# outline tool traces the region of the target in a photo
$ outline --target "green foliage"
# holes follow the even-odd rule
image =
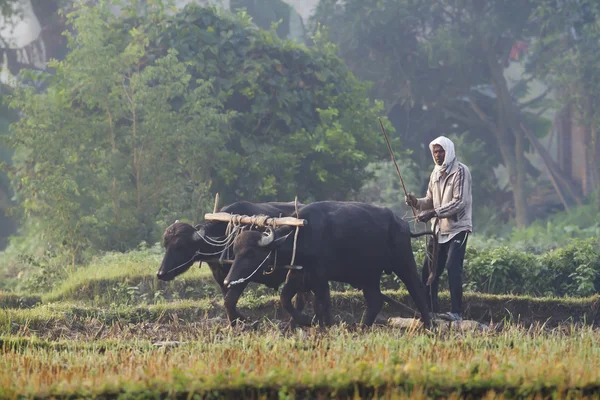
[[[58,254],[53,246],[48,245],[39,229],[40,225],[39,220],[28,219],[20,229],[20,235],[15,235],[10,238],[8,247],[0,253],[0,290],[25,291],[32,293],[50,289],[68,275],[70,268],[64,268],[70,262],[64,254]]]
[[[15,114],[5,105],[0,103],[0,250],[6,247],[8,236],[14,233],[15,228],[14,223],[7,214],[7,211],[12,204],[13,192],[10,185],[10,180],[6,172],[12,163],[12,151],[5,146],[5,140],[6,136],[9,132],[9,124],[15,120]]]
[[[545,220],[536,221],[528,227],[524,229],[518,229],[514,228],[501,240],[512,247],[531,252],[538,253],[566,246],[575,238],[581,239],[595,237],[600,237],[600,224],[598,221],[599,214],[596,204],[590,204],[574,208],[569,212],[563,212],[557,213]]]
[[[538,255],[504,246],[490,250],[468,249],[465,261],[465,288],[474,291],[496,294],[523,294],[537,296],[573,296],[584,297],[600,292],[600,281],[598,277],[600,273],[600,242],[595,238],[588,239],[573,239],[567,246]]]
[[[8,292],[4,292],[0,291],[0,309],[4,309],[9,308],[14,309],[27,308],[31,308],[36,306],[42,303],[42,300],[40,296],[33,295],[22,295],[15,293]]]
[[[81,7],[67,16],[77,35],[68,35],[70,52],[64,61],[50,63],[57,71],[45,93],[35,93],[31,88],[19,88],[12,98],[11,106],[25,114],[14,126],[11,144],[16,148],[15,161],[17,168],[15,179],[19,186],[18,193],[24,216],[40,218],[49,241],[64,246],[72,256],[72,263],[79,261],[80,254],[88,247],[99,249],[123,249],[131,247],[143,240],[157,239],[156,220],[164,224],[174,218],[169,209],[192,214],[204,200],[204,186],[208,178],[205,173],[211,162],[206,155],[219,156],[210,149],[222,142],[219,126],[227,121],[227,115],[219,111],[220,105],[212,96],[210,82],[199,82],[190,88],[191,77],[172,51],[145,68],[139,69],[145,57],[148,40],[141,29],[133,28],[124,33],[106,27],[117,23],[107,5],[99,7]],[[193,159],[186,156],[185,151],[197,154]],[[176,110],[174,100],[182,102]]]
[[[311,49],[278,38],[275,33],[257,30],[244,13],[235,16],[216,9],[190,5],[172,18],[163,14],[158,2],[141,14],[133,8],[126,8],[122,17],[115,17],[104,2],[97,7],[79,6],[67,16],[74,33],[67,33],[70,51],[65,60],[50,63],[57,73],[48,78],[48,88],[40,94],[27,87],[18,88],[9,105],[24,115],[13,127],[10,143],[16,150],[13,177],[23,218],[38,218],[47,241],[69,253],[71,265],[81,261],[84,250],[128,250],[143,241],[155,242],[166,225],[183,216],[193,221],[200,220],[218,190],[224,204],[237,200],[291,200],[297,193],[302,199],[347,198],[369,176],[364,167],[380,153],[381,137],[372,133],[384,104],[368,100],[366,85],[357,81],[335,54],[335,49],[317,36]]]
[[[538,136],[548,134],[548,121],[541,121],[539,116],[523,114],[517,102],[528,93],[530,80],[525,77],[511,88],[504,76],[504,69],[510,65],[509,55],[514,43],[529,36],[531,24],[528,18],[534,6],[531,1],[488,0],[477,2],[386,0],[321,0],[313,17],[313,25],[326,25],[333,41],[339,46],[341,56],[360,78],[374,81],[373,92],[376,97],[384,99],[388,107],[386,112],[402,136],[403,144],[414,150],[412,157],[418,166],[418,173],[431,169],[431,158],[427,149],[428,142],[439,135],[469,136],[460,143],[477,151],[468,166],[483,176],[482,180],[474,177],[475,201],[478,207],[496,208],[509,215],[511,209],[503,206],[510,199],[503,195],[492,169],[502,164],[508,168],[511,177],[508,181],[514,191],[518,211],[526,210],[525,196],[519,197],[518,190],[524,188],[525,171],[536,178],[537,172],[523,156],[531,148],[527,140],[522,140],[518,149],[515,142],[523,137],[516,121],[522,118]],[[424,184],[414,191],[425,192]],[[456,146],[459,154],[463,148]]]
[[[174,20],[158,27],[153,42],[160,48],[177,48],[182,60],[191,63],[190,73],[197,78],[214,77],[217,94],[227,108],[237,111],[232,123],[232,132],[226,143],[230,158],[213,169],[213,190],[218,191],[226,202],[243,198],[251,200],[293,199],[296,194],[302,199],[344,199],[357,190],[368,176],[364,169],[367,163],[385,155],[381,136],[376,134],[378,113],[384,108],[381,102],[371,103],[367,96],[368,85],[358,81],[336,55],[336,48],[328,43],[317,33],[310,48],[280,39],[274,33],[252,29],[247,16],[242,13],[232,17],[211,9],[189,4]]]
[[[357,200],[381,206],[388,207],[399,215],[409,218],[413,217],[409,208],[404,202],[404,192],[393,162],[389,161],[380,161],[382,162],[372,163],[367,166],[367,171],[373,173],[373,177],[366,182],[357,195]],[[401,172],[403,180],[407,188],[415,187],[419,187],[419,182],[414,171],[416,170],[415,163],[410,159],[405,157],[397,161]]]
[[[87,301],[96,304],[151,304],[174,299],[188,299],[219,298],[220,294],[208,267],[194,268],[174,281],[166,283],[155,280],[155,273],[164,253],[159,244],[148,248],[144,247],[125,253],[109,253],[92,259],[89,266],[80,267],[73,271],[43,257],[25,259],[28,273],[13,282],[12,286],[4,289],[27,293],[43,293],[44,302],[67,300]],[[534,296],[577,297],[589,296],[600,291],[600,243],[597,238],[573,239],[563,247],[537,254],[514,245],[495,241],[482,241],[479,236],[474,235],[469,238],[464,268],[463,280],[465,291],[495,294],[509,294]],[[270,297],[276,292],[260,285],[251,284],[247,289],[244,298],[251,302]],[[420,274],[425,257],[425,240],[415,239],[412,246]],[[383,274],[382,288],[396,290],[405,288],[403,283],[394,275]],[[337,282],[330,282],[331,290],[342,292],[354,291],[350,286]],[[441,288],[447,287],[447,276],[445,271],[441,277]]]
[[[529,69],[543,76],[547,82],[561,90],[559,98],[564,104],[565,100],[574,102],[583,116],[590,119],[583,122],[589,124],[593,123],[597,125],[599,121],[594,109],[588,111],[588,101],[594,101],[595,94],[600,90],[600,76],[596,67],[600,61],[600,27],[598,23],[600,16],[600,7],[597,2],[588,0],[580,1],[566,1],[560,4],[547,0],[536,0],[537,8],[535,13],[532,17],[538,22],[539,29],[538,34],[539,38],[535,43]]]
[[[294,8],[282,0],[230,0],[230,9],[234,12],[245,11],[252,16],[252,21],[264,30],[270,30],[273,25],[276,25],[275,30],[279,37],[293,39],[300,42],[305,42],[307,38],[302,23],[301,16],[296,12]]]
[[[585,154],[581,155],[590,185],[596,191],[600,184],[600,170],[598,166],[598,158],[600,151],[598,144],[600,127],[600,119],[598,95],[600,88],[600,74],[597,67],[600,62],[600,6],[597,1],[585,0],[581,1],[569,0],[559,3],[547,0],[537,0],[537,9],[532,17],[538,24],[537,39],[533,48],[531,60],[528,64],[528,69],[543,78],[555,92],[555,108],[563,112],[569,111],[568,117],[584,129]]]

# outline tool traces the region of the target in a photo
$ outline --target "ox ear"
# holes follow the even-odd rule
[[[194,228],[196,229],[193,235],[193,240],[196,241],[201,241],[205,235],[205,230],[204,226],[200,225],[198,225]]]

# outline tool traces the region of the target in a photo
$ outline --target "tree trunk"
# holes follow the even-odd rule
[[[486,57],[492,83],[495,89],[497,101],[496,129],[492,130],[498,142],[504,162],[509,174],[509,181],[512,188],[515,210],[516,225],[520,228],[526,227],[530,223],[527,202],[526,176],[524,146],[525,140],[524,135],[518,124],[517,111],[513,103],[503,71],[503,67],[498,61],[494,49],[489,40],[482,38],[483,51]],[[515,138],[514,146],[508,145],[511,133]]]
[[[137,122],[135,93],[135,89],[133,86],[131,89],[131,99],[132,125],[133,147],[133,164],[135,177],[136,187],[136,201],[138,213],[141,209],[141,169],[140,154],[141,150],[138,146],[137,135]]]
[[[578,190],[572,183],[570,177],[566,175],[559,165],[554,161],[549,153],[543,146],[527,129],[521,122],[520,126],[534,148],[541,157],[549,173],[551,180],[556,180],[557,190],[562,193],[561,188],[565,189],[568,193],[578,205],[582,205],[583,203],[579,195],[577,194]]]
[[[113,176],[111,191],[111,196],[113,208],[113,213],[115,220],[119,220],[119,209],[117,187],[117,180],[115,176]],[[107,114],[109,126],[109,141],[111,145],[111,152],[113,155],[117,152],[115,132],[113,127],[114,125],[112,115],[109,108],[107,106]]]
[[[597,134],[594,101],[591,95],[587,95],[585,99],[586,100],[584,121],[586,128],[586,164],[583,188],[584,188],[584,196],[590,196],[598,189],[598,170]]]
[[[516,221],[518,227],[521,228],[526,227],[529,223],[529,215],[527,203],[526,176],[524,157],[525,150],[524,149],[524,138],[522,132],[519,130],[513,130],[516,137],[515,150],[515,155],[516,163],[515,167],[516,171],[516,182],[513,187],[513,191],[515,203]]]

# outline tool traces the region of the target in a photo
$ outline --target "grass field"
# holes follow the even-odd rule
[[[550,330],[512,327],[493,333],[428,333],[387,328],[375,328],[364,331],[337,326],[324,333],[316,329],[284,331],[266,324],[254,331],[246,332],[218,327],[194,327],[194,334],[190,336],[189,327],[174,325],[170,328],[179,335],[177,343],[157,345],[151,341],[114,333],[107,339],[46,341],[33,338],[12,337],[3,339],[0,363],[0,395],[5,398],[32,397],[146,397],[193,398],[193,394],[203,397],[222,398],[266,398],[371,397],[392,398],[434,396],[491,396],[497,394],[508,397],[591,395],[598,388],[600,381],[600,334],[590,328],[575,327]]]
[[[538,298],[465,293],[465,317],[490,325],[489,330],[461,329],[445,324],[426,332],[418,324],[402,328],[388,325],[388,317],[409,317],[386,305],[376,327],[364,330],[358,326],[364,311],[363,295],[354,291],[333,293],[336,326],[324,331],[317,328],[291,329],[274,291],[254,286],[241,298],[239,309],[258,323],[231,328],[224,319],[221,295],[206,268],[194,269],[170,283],[159,282],[153,277],[160,258],[105,259],[77,272],[48,293],[0,293],[0,398],[266,398],[270,399],[349,398],[567,398],[596,397],[600,390],[600,312],[600,298]],[[402,290],[385,293],[412,306],[409,296]],[[441,293],[442,307],[448,307],[449,293]]]

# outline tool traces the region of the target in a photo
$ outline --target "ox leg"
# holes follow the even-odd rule
[[[239,299],[247,284],[245,282],[234,286],[226,290],[224,297],[225,297],[224,304],[228,319],[231,325],[236,325],[238,321],[248,320],[247,318],[238,312],[236,307]]]
[[[315,307],[315,313],[320,326],[330,326],[333,324],[332,311],[332,306],[330,290],[329,283],[327,280],[321,280],[320,283],[316,284],[314,290],[315,298],[314,303]]]
[[[303,326],[311,326],[311,319],[292,305],[292,299],[297,293],[301,293],[303,289],[303,277],[302,272],[292,270],[287,275],[286,281],[282,289],[280,296],[280,301],[282,306],[291,316],[296,324]]]
[[[411,253],[408,257],[409,261],[404,268],[399,268],[397,275],[405,285],[417,307],[417,308],[421,315],[420,318],[426,328],[431,327],[431,319],[427,302],[427,290],[420,278],[416,267],[416,263]]]
[[[363,294],[365,298],[367,308],[365,318],[363,324],[367,326],[371,326],[375,321],[377,316],[383,307],[383,298],[380,289],[380,285],[378,281],[377,284],[370,284],[366,285],[363,289]]]
[[[211,271],[214,279],[219,286],[221,290],[224,297],[226,296],[228,289],[224,284],[224,281],[229,271],[229,267],[222,266],[219,263],[213,262],[208,263],[208,264]]]

